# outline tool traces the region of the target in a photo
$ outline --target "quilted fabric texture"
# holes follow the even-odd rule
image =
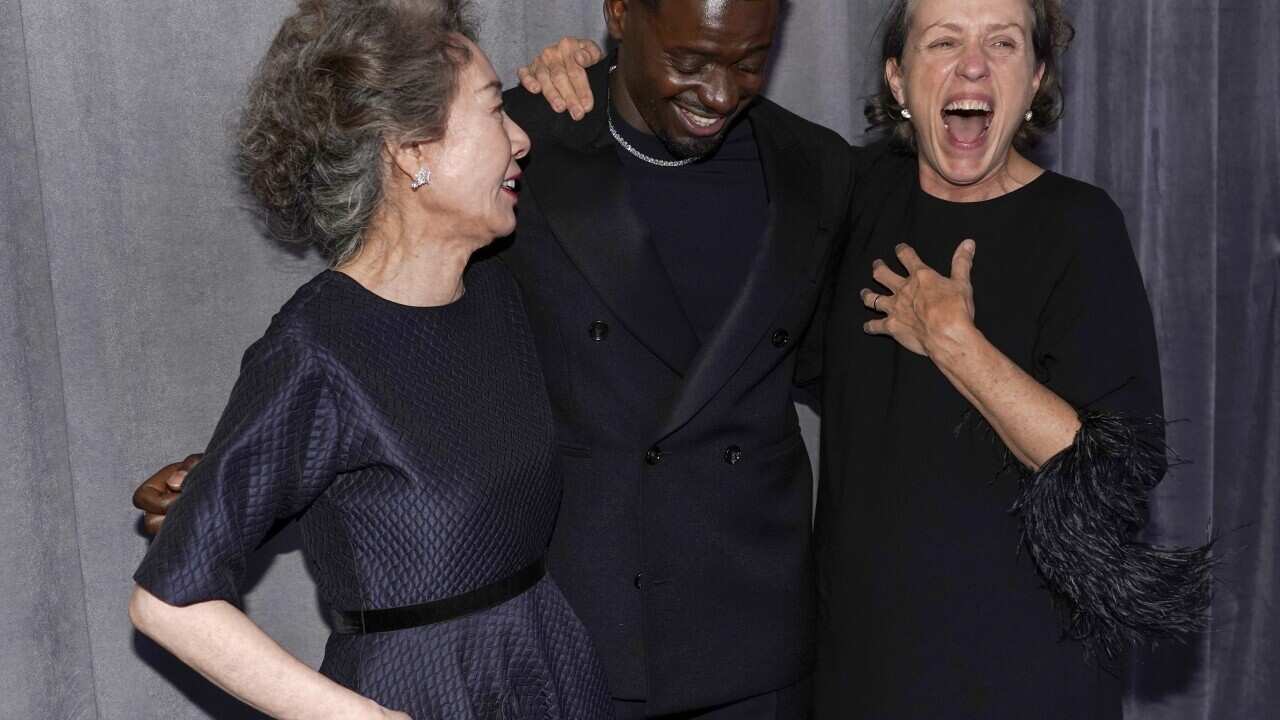
[[[302,287],[275,317],[265,335],[245,353],[241,374],[208,448],[134,577],[139,584],[170,604],[183,605],[220,598],[238,604],[246,557],[280,518],[299,517],[307,556],[324,603],[341,610],[399,607],[449,597],[508,576],[544,554],[556,515],[560,492],[552,417],[518,289],[504,266],[493,260],[476,263],[466,272],[466,294],[454,304],[437,308],[411,308],[380,299],[343,274],[326,271]],[[548,576],[527,592],[497,607],[444,623],[386,633],[329,637],[321,673],[387,706],[416,718],[604,718],[612,715],[606,684],[585,630]]]

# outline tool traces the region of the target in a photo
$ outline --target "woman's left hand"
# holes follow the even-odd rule
[[[873,278],[890,292],[881,294],[864,288],[860,296],[865,306],[886,316],[866,322],[863,330],[870,334],[891,336],[904,347],[918,354],[936,358],[936,353],[950,349],[962,340],[964,333],[974,329],[975,309],[970,275],[977,244],[971,239],[965,239],[953,254],[950,277],[941,275],[924,263],[910,246],[900,243],[894,252],[908,273],[906,277],[900,276],[881,260],[873,262]]]

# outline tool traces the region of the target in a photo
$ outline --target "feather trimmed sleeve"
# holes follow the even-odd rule
[[[1077,251],[1055,286],[1040,319],[1034,373],[1040,381],[1079,410],[1082,426],[1072,444],[1035,471],[1024,468],[1014,512],[1021,518],[1023,544],[1052,593],[1067,611],[1066,635],[1083,643],[1089,655],[1113,659],[1133,644],[1180,637],[1203,628],[1211,597],[1210,547],[1158,547],[1135,539],[1147,521],[1149,492],[1164,478],[1167,466],[1159,363],[1152,315],[1120,210],[1099,190],[1076,218],[1081,239]]]

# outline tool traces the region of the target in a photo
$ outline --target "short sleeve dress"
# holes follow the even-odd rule
[[[414,308],[383,300],[340,272],[325,271],[298,290],[244,357],[239,378],[210,444],[134,577],[139,584],[168,603],[180,606],[217,599],[239,604],[247,557],[279,520],[297,517],[320,597],[329,608],[346,611],[404,607],[457,596],[511,576],[544,555],[561,496],[552,416],[516,282],[497,259],[474,262],[464,275],[466,293],[450,306]],[[548,575],[530,589],[494,607],[443,622],[387,632],[330,635],[320,672],[343,685],[414,718],[611,718],[607,687],[587,634]]]
[[[824,341],[822,470],[815,531],[821,618],[815,687],[817,718],[1033,718],[1119,718],[1122,685],[1114,670],[1086,660],[1080,643],[1063,640],[1064,607],[1025,546],[1025,516],[1014,510],[1027,481],[1009,470],[1010,456],[990,428],[928,358],[914,354],[889,337],[865,335],[861,325],[876,316],[857,296],[861,288],[879,288],[871,276],[873,259],[883,259],[904,275],[894,255],[895,244],[909,242],[929,266],[947,274],[955,247],[966,237],[977,241],[973,279],[977,326],[996,347],[1077,409],[1132,420],[1136,427],[1157,427],[1162,410],[1160,374],[1151,312],[1120,211],[1102,190],[1051,172],[1004,196],[980,203],[951,203],[929,196],[919,188],[915,159],[882,151],[880,158],[858,178],[854,233],[831,287]],[[1162,452],[1151,473],[1157,481],[1164,470]],[[1162,448],[1161,437],[1145,441]]]

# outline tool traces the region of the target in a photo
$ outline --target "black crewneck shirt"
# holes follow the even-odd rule
[[[700,340],[705,342],[720,323],[745,282],[768,222],[768,195],[758,147],[751,125],[744,117],[737,118],[720,147],[700,161],[681,167],[660,167],[637,158],[618,143],[616,147],[629,188],[629,198],[638,215],[648,226],[654,246],[670,277],[678,299]],[[632,147],[654,159],[674,160],[661,141],[630,126],[613,111],[614,127]]]

